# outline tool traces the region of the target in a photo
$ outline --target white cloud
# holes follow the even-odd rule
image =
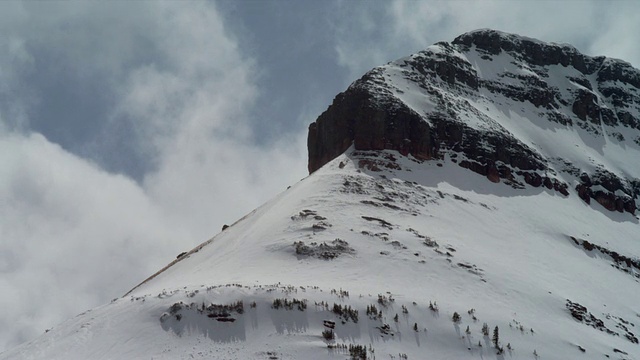
[[[225,31],[223,21],[210,3],[133,3],[132,7],[114,6],[105,7],[102,3],[72,3],[49,7],[50,13],[25,3],[11,10],[36,26],[32,29],[17,24],[4,26],[12,32],[12,40],[0,45],[11,50],[10,57],[0,55],[0,69],[29,69],[30,64],[46,61],[66,61],[89,79],[98,72],[112,76],[102,86],[113,95],[115,107],[104,117],[114,124],[129,122],[135,130],[136,149],[154,164],[141,182],[105,171],[94,163],[71,153],[25,126],[16,128],[15,118],[26,117],[32,100],[23,96],[30,90],[14,93],[19,81],[12,81],[0,94],[11,100],[0,105],[0,308],[12,310],[0,312],[0,350],[29,339],[67,318],[122,294],[176,256],[217,233],[222,224],[234,221],[305,175],[304,135],[280,141],[265,150],[252,145],[253,134],[247,115],[258,93],[254,83],[255,63],[240,54],[236,43]],[[59,58],[38,58],[42,46],[48,49]],[[11,102],[21,105],[18,109],[9,107]],[[141,56],[139,46],[148,47]]]
[[[2,171],[0,190],[1,205],[0,210],[0,269],[2,279],[0,305],[5,310],[0,317],[0,338],[5,346],[30,338],[67,317],[123,293],[145,274],[153,270],[153,265],[167,260],[167,248],[176,251],[172,242],[188,234],[163,222],[161,216],[139,186],[123,176],[108,174],[88,162],[66,152],[40,135],[35,134],[28,136],[4,134],[0,140],[0,167]]]
[[[605,55],[630,62],[636,68],[640,67],[640,47],[638,47],[638,34],[640,34],[640,22],[638,22],[634,15],[640,12],[640,3],[635,1],[622,1],[616,2],[616,6],[610,6],[597,14],[596,20],[592,24],[592,31],[598,36],[594,36],[593,41],[588,50],[595,55]]]

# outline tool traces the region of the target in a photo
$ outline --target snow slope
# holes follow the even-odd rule
[[[63,323],[37,339],[0,355],[2,359],[38,358],[55,359],[191,358],[240,359],[345,359],[351,355],[337,344],[366,346],[368,358],[429,359],[534,358],[534,351],[543,359],[587,358],[638,359],[638,345],[627,339],[621,325],[636,337],[640,313],[637,268],[628,273],[613,267],[609,256],[580,247],[570,238],[581,239],[638,259],[638,219],[631,215],[593,210],[576,197],[564,198],[547,189],[516,190],[502,184],[495,184],[452,163],[417,162],[390,152],[363,154],[349,151],[234,224],[122,298]],[[337,238],[347,242],[352,251],[335,251],[333,259],[296,254],[295,242],[330,244]],[[567,307],[567,301],[581,304],[615,336],[575,320]],[[363,159],[397,164],[401,170],[364,171],[356,165]],[[242,313],[229,309],[229,321],[220,321],[210,304],[227,305],[242,301]],[[275,299],[301,300],[307,304],[305,310],[272,307]],[[334,303],[358,310],[358,323],[333,313]],[[327,341],[322,336],[324,320],[335,321],[335,340]],[[490,341],[496,325],[504,353],[498,356]],[[378,315],[367,315],[367,306],[376,305]],[[480,330],[486,322],[491,334],[485,337]],[[452,322],[453,312],[460,314],[460,323]],[[436,303],[439,311],[429,310],[429,302]]]

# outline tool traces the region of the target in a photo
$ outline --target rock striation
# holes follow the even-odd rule
[[[550,43],[493,30],[484,29],[463,34],[450,42],[440,42],[418,53],[373,69],[336,96],[332,104],[308,129],[309,173],[313,172],[353,146],[357,150],[393,150],[418,161],[450,161],[481,175],[493,182],[503,182],[516,188],[545,187],[566,197],[573,193],[588,203],[594,200],[610,211],[635,213],[640,193],[640,163],[630,155],[640,152],[640,71],[624,61],[604,57],[584,55],[571,45]]]

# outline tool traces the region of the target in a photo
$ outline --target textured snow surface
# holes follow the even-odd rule
[[[595,211],[576,196],[564,197],[544,188],[517,190],[503,184],[495,184],[450,162],[417,162],[388,151],[375,156],[354,155],[351,150],[226,229],[120,299],[71,319],[31,342],[0,355],[1,359],[126,359],[350,359],[348,345],[363,345],[369,358],[384,359],[512,359],[545,359],[639,359],[640,347],[625,337],[626,333],[640,334],[640,294],[637,269],[618,270],[610,256],[578,245],[583,240],[637,260],[640,237],[638,219],[629,214]],[[597,329],[573,318],[567,307],[567,300],[582,306],[605,327]],[[400,169],[371,172],[357,166],[362,159],[396,164]],[[358,321],[332,312],[335,304],[358,311]],[[323,339],[324,320],[335,321],[334,340]],[[503,354],[497,354],[490,338],[498,325]],[[305,302],[288,308],[273,308],[275,299]],[[347,243],[348,251],[335,250],[336,238]],[[230,306],[227,314],[213,311],[213,304]],[[299,242],[316,252],[296,251]],[[240,313],[230,307],[237,302],[244,304]],[[484,322],[489,326],[489,337],[481,333]],[[366,314],[369,306],[376,305],[376,315]],[[451,320],[455,311],[461,316],[457,324]],[[438,312],[429,309],[430,302],[437,304]]]

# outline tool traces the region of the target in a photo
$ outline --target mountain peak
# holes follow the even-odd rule
[[[417,161],[449,161],[486,177],[492,182],[501,182],[515,188],[546,187],[564,196],[577,195],[588,203],[593,199],[609,210],[634,213],[640,193],[640,168],[627,166],[640,149],[640,71],[620,60],[584,55],[572,46],[555,44],[489,29],[482,29],[460,35],[450,43],[440,42],[418,53],[373,69],[336,97],[333,103],[308,129],[309,171],[314,171],[353,145],[356,150],[394,150]]]
[[[494,54],[499,54],[500,51],[514,51],[533,47],[561,49],[567,53],[579,54],[578,50],[573,46],[569,44],[559,44],[551,42],[545,42],[537,39],[515,34],[492,29],[485,28],[464,33],[455,38],[451,43],[454,44],[461,44],[469,46],[474,45],[485,50],[490,51]]]

